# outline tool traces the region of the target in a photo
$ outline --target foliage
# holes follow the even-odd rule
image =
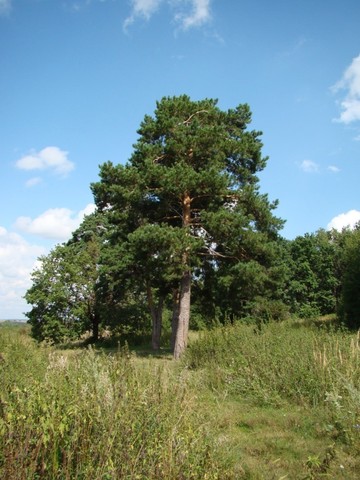
[[[292,241],[288,242],[288,247],[290,253],[289,266],[291,273],[287,294],[289,303],[293,312],[304,318],[315,317],[318,315],[324,315],[335,312],[338,294],[338,289],[340,281],[339,274],[336,269],[337,261],[337,245],[332,232],[327,232],[323,230],[319,230],[314,234],[307,234],[298,237]]]
[[[319,230],[290,241],[281,238],[278,233],[284,222],[272,214],[278,205],[260,192],[258,174],[266,167],[267,159],[262,156],[261,132],[248,130],[252,114],[247,104],[223,112],[214,99],[195,101],[184,95],[179,97],[166,97],[158,102],[153,116],[146,115],[138,131],[139,137],[129,162],[125,165],[108,162],[100,166],[100,181],[91,185],[99,211],[87,217],[68,242],[57,246],[46,256],[42,257],[40,265],[33,273],[33,284],[24,296],[33,307],[27,314],[35,339],[57,343],[91,332],[94,340],[98,339],[100,330],[132,340],[149,338],[152,323],[151,340],[153,349],[160,349],[164,318],[168,318],[172,331],[170,343],[176,359],[181,355],[187,344],[189,325],[201,328],[242,318],[258,323],[283,320],[291,313],[302,318],[312,318],[337,312],[345,325],[356,329],[360,324],[359,284],[360,270],[359,226],[353,231],[345,229],[341,232]]]
[[[25,295],[27,302],[32,305],[31,311],[26,314],[32,327],[32,334],[37,340],[58,343],[66,339],[76,338],[91,329],[94,339],[97,339],[100,320],[100,310],[97,297],[96,286],[98,275],[98,263],[100,254],[101,240],[105,228],[104,223],[105,219],[97,213],[85,218],[81,226],[73,234],[72,238],[65,244],[57,245],[48,255],[40,257],[40,265],[32,274],[32,285]]]
[[[342,258],[343,266],[342,288],[341,303],[339,306],[339,314],[344,324],[351,328],[360,329],[360,225],[352,232],[348,232],[345,239]]]

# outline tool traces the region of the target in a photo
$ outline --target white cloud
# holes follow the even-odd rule
[[[315,173],[319,171],[319,165],[314,162],[310,160],[304,160],[300,165],[300,167],[304,172],[309,173]]]
[[[210,5],[211,0],[131,0],[132,10],[130,14],[125,20],[123,26],[125,30],[139,18],[149,20],[156,11],[158,11],[161,6],[165,4],[169,5],[172,10],[174,20],[179,24],[181,28],[185,30],[196,27],[199,27],[207,23],[211,20]]]
[[[329,167],[328,165],[328,170],[334,173],[336,173],[340,172],[340,168],[336,167],[338,166],[331,165]]]
[[[27,181],[25,185],[30,188],[42,182],[42,179],[39,177],[34,177],[27,180]]]
[[[28,310],[26,303],[22,298],[26,291],[31,285],[30,275],[37,263],[37,258],[41,255],[46,253],[44,248],[36,245],[32,245],[25,241],[23,237],[13,232],[9,232],[4,228],[0,226],[0,319],[19,319],[23,318],[23,312]]]
[[[360,221],[360,211],[356,210],[353,209],[345,213],[340,214],[335,217],[331,220],[327,226],[328,231],[329,230],[334,229],[340,231],[344,228],[348,227],[353,228],[356,224],[356,223]]]
[[[0,0],[0,15],[4,15],[10,12],[12,4],[12,0]]]
[[[335,93],[341,90],[345,90],[346,92],[345,98],[340,102],[342,110],[339,118],[335,120],[345,124],[360,120],[360,54],[358,57],[354,58],[351,64],[345,71],[342,77],[332,88]]]
[[[64,0],[63,2],[63,6],[67,9],[74,12],[79,12],[84,9],[90,6],[91,4],[96,3],[104,3],[108,0],[80,0],[76,1],[68,0]]]
[[[15,223],[15,227],[20,231],[53,240],[62,241],[69,239],[72,233],[81,223],[85,215],[91,214],[95,209],[95,204],[88,204],[84,209],[77,213],[67,208],[57,208],[49,209],[34,219],[24,216],[18,218]]]
[[[16,163],[17,168],[28,171],[37,170],[52,170],[56,174],[64,176],[74,169],[74,163],[68,159],[68,153],[55,146],[48,146],[38,152],[33,151],[28,155],[21,157]]]
[[[28,289],[31,285],[31,272],[39,265],[38,257],[47,254],[48,250],[45,247],[29,243],[19,234],[10,232],[0,225],[0,320],[9,319],[20,319],[24,318],[23,312],[29,311],[29,307],[23,297]],[[66,209],[57,209],[49,210],[35,219],[22,220],[26,231],[33,229],[40,234],[48,233],[47,238],[59,240],[65,240],[70,237],[71,232],[78,227],[85,215],[93,212],[95,207],[93,204],[88,204],[85,208],[76,214]],[[54,235],[57,229],[58,235]]]
[[[143,18],[148,21],[152,15],[157,11],[161,3],[163,3],[163,0],[131,0],[132,10],[130,16],[126,18],[123,25],[124,31],[133,23],[134,23],[137,18]]]
[[[193,27],[199,27],[209,22],[211,18],[210,9],[210,0],[191,0],[192,7],[190,13],[180,14],[176,14],[175,18],[180,24],[183,29],[186,30]]]

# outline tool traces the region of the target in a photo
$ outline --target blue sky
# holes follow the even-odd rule
[[[360,219],[360,200],[358,186],[360,171],[360,6],[359,0],[311,0],[32,0],[0,0],[0,170],[1,174],[0,257],[0,318],[21,318],[28,309],[22,297],[30,284],[30,274],[39,255],[45,254],[57,243],[65,241],[94,205],[89,184],[98,179],[98,165],[108,160],[124,164],[130,156],[138,127],[144,115],[154,112],[155,102],[165,96],[185,93],[195,100],[207,97],[219,99],[219,107],[226,109],[248,102],[253,113],[252,128],[263,130],[264,154],[269,156],[268,164],[261,176],[261,191],[280,202],[276,214],[287,221],[282,235],[289,238],[332,226],[338,228]]]

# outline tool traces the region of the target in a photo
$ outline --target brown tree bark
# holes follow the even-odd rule
[[[189,252],[186,250],[183,255],[183,263],[184,271],[180,283],[179,309],[178,324],[176,334],[174,349],[174,358],[178,360],[186,348],[188,341],[188,335],[190,315],[191,295],[191,277]],[[191,223],[191,199],[189,193],[186,192],[183,197],[182,204],[182,209],[183,227],[188,229]]]
[[[177,288],[173,291],[173,309],[172,313],[171,334],[170,347],[172,352],[174,352],[175,347],[176,337],[178,325],[180,309],[180,290],[181,289]]]
[[[179,312],[178,323],[174,348],[174,358],[179,359],[186,348],[188,341],[188,336],[190,313],[191,287],[191,273],[188,269],[183,275],[181,279],[180,286],[180,291]]]

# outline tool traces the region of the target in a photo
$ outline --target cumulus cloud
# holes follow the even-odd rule
[[[328,165],[328,170],[332,172],[333,173],[338,173],[340,172],[340,168],[336,167],[338,166],[331,165],[329,167]]]
[[[12,4],[12,0],[0,0],[0,15],[4,15],[10,12]]]
[[[55,208],[47,210],[37,217],[33,219],[30,217],[22,216],[17,219],[14,226],[20,231],[45,238],[59,241],[63,241],[69,239],[72,233],[81,223],[85,215],[89,215],[95,211],[95,204],[88,204],[84,209],[77,213],[67,208]]]
[[[24,294],[31,284],[30,275],[37,263],[37,258],[41,255],[46,253],[44,247],[29,244],[25,239],[16,233],[10,232],[0,226],[0,319],[19,319],[23,318],[23,312],[27,310],[26,302],[23,299]]]
[[[345,96],[340,103],[342,111],[339,117],[335,120],[345,124],[360,120],[360,55],[353,59],[351,64],[345,71],[342,77],[332,88],[333,92],[346,91]]]
[[[17,168],[28,171],[39,170],[50,170],[59,175],[64,176],[74,169],[74,163],[68,159],[68,153],[55,146],[48,146],[38,152],[33,151],[28,155],[22,157],[16,161]]]
[[[209,22],[211,18],[210,4],[211,0],[131,0],[131,5],[132,9],[130,15],[125,20],[123,26],[125,30],[138,19],[142,19],[149,20],[155,12],[159,10],[160,6],[167,4],[172,10],[174,20],[178,23],[181,28],[185,30],[196,27],[199,27]]]
[[[344,228],[348,227],[352,229],[360,220],[360,211],[354,209],[345,213],[341,213],[332,219],[327,226],[327,229],[330,230],[334,229],[340,232]]]
[[[300,167],[304,172],[309,173],[315,173],[319,171],[319,167],[318,164],[310,160],[303,160],[303,161],[300,165]]]

